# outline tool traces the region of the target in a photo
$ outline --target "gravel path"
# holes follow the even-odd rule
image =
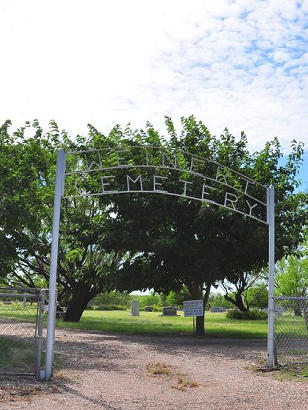
[[[53,409],[79,409],[229,409],[308,409],[308,383],[293,381],[278,381],[274,373],[263,373],[251,370],[251,366],[265,359],[265,341],[208,339],[185,337],[162,337],[114,335],[58,329],[56,351],[62,355],[62,367],[50,383],[35,383],[23,380],[13,380],[0,383],[0,408],[4,410],[11,409]],[[154,368],[161,374],[155,374]]]

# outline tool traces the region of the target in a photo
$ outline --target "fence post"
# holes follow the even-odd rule
[[[58,291],[56,288],[56,295],[55,312],[55,318],[53,330],[53,338],[52,355],[52,361],[51,376],[55,375],[54,374],[55,362],[54,352],[55,342],[55,337],[56,325],[57,311]]]
[[[54,333],[54,328],[56,316],[55,314],[56,302],[56,287],[57,271],[58,249],[59,236],[60,214],[61,197],[62,197],[64,193],[65,171],[65,154],[63,150],[59,150],[57,155],[56,176],[54,201],[53,216],[52,241],[51,252],[51,261],[50,270],[49,287],[48,310],[47,336],[45,370],[45,379],[49,380],[52,374],[53,355]]]
[[[36,380],[42,380],[41,371],[41,365],[42,349],[43,327],[44,308],[45,304],[45,290],[41,289],[38,296],[38,311],[37,324],[36,345],[36,355],[35,374]]]
[[[275,258],[275,208],[274,189],[273,184],[267,188],[267,221],[269,228],[269,272],[268,295],[268,361],[268,367],[273,369],[276,365],[275,352],[275,312],[274,289],[274,280]]]

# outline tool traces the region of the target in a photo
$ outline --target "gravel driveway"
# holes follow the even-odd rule
[[[199,409],[308,409],[308,383],[293,381],[279,381],[275,376],[275,372],[264,373],[251,370],[251,366],[264,360],[266,356],[266,341],[235,340],[182,337],[161,337],[126,335],[115,335],[58,329],[56,351],[60,353],[62,358],[62,367],[50,383],[35,383],[23,379],[0,382],[0,409],[60,409]]]

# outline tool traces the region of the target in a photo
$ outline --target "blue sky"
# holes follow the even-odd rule
[[[45,127],[50,119],[54,119],[72,134],[85,133],[89,122],[106,133],[116,123],[125,124],[130,121],[134,127],[139,128],[149,121],[162,131],[164,115],[171,115],[178,125],[180,117],[194,114],[205,122],[212,133],[218,134],[226,127],[237,136],[243,129],[247,134],[251,150],[259,149],[265,141],[278,136],[286,154],[293,138],[303,141],[308,151],[308,0],[215,0],[210,1],[198,0],[115,0],[111,1],[95,0],[0,0],[0,36],[2,59],[0,70],[0,121],[11,118],[16,128],[26,120],[38,118]],[[308,181],[308,157],[306,153],[302,179]]]

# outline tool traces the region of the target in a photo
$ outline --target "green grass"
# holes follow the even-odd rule
[[[140,316],[134,317],[129,315],[129,311],[95,311],[89,310],[84,312],[80,322],[76,323],[70,322],[57,321],[57,327],[99,331],[106,332],[125,333],[144,334],[158,334],[162,335],[167,334],[188,335],[192,334],[193,327],[192,318],[184,318],[182,315],[174,317],[167,317],[159,316],[159,312],[140,312]],[[267,320],[236,320],[226,318],[226,313],[216,313],[206,312],[205,323],[206,334],[213,337],[248,338],[267,338]]]
[[[280,368],[276,374],[276,378],[281,381],[290,380],[294,380],[308,382],[308,365],[306,364],[293,364],[295,365],[291,365],[285,366]]]
[[[6,305],[2,303],[0,303],[0,319],[3,318],[10,319],[15,319],[23,321],[35,322],[37,313],[37,309],[36,304],[30,305],[29,304],[25,307],[23,307],[22,303],[13,303],[9,305]]]
[[[17,369],[24,370],[29,367],[32,370],[35,358],[35,351],[33,347],[29,346],[21,341],[15,338],[10,337],[0,336],[0,344],[1,348],[0,353],[0,369],[3,370],[14,369],[15,373]]]
[[[162,317],[160,312],[140,312],[140,316],[136,317],[130,316],[129,311],[105,311],[85,310],[79,323],[57,321],[57,326],[65,328],[70,328],[115,333],[156,334],[162,335],[167,334],[188,335],[192,334],[192,318],[184,318],[182,312],[177,317]],[[205,329],[208,336],[214,337],[264,339],[267,337],[267,320],[244,320],[230,319],[226,317],[226,313],[220,313],[206,312],[205,317]],[[284,334],[307,336],[307,330],[305,326],[303,318],[298,318],[290,314],[286,314],[282,317],[276,319],[277,331],[282,327]],[[8,309],[0,305],[0,318],[8,318],[30,322],[35,322],[36,314],[36,309],[32,306],[28,306],[24,308],[20,305],[16,305],[12,306]],[[47,321],[47,314],[43,319]]]

